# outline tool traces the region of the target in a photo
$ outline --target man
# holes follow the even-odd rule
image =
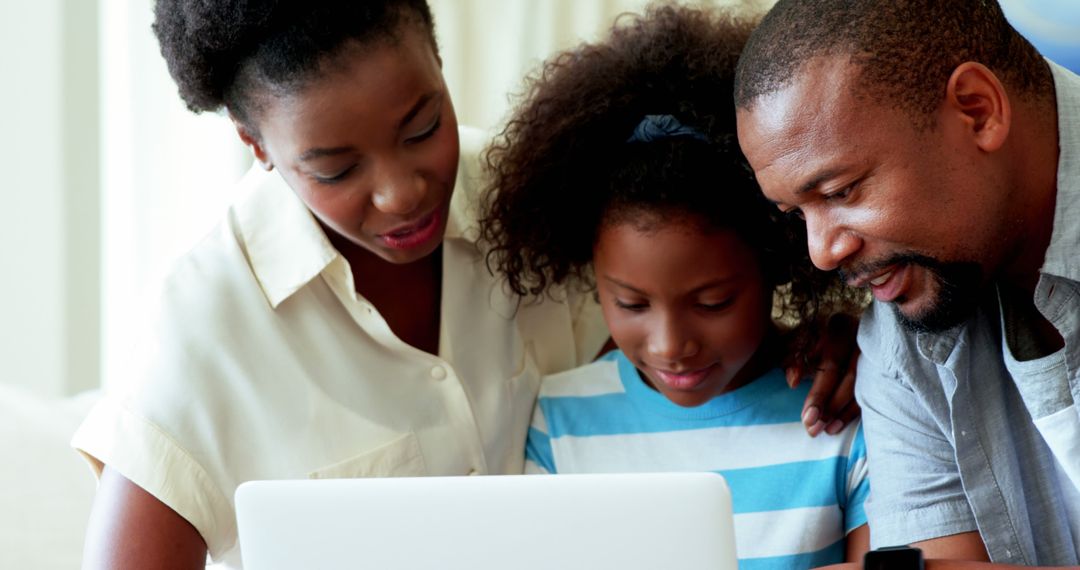
[[[740,60],[736,90],[739,140],[766,196],[782,210],[805,218],[813,263],[823,270],[840,269],[852,285],[869,287],[876,299],[861,324],[857,395],[862,406],[872,480],[869,506],[872,545],[915,544],[929,557],[1024,565],[1076,565],[1080,560],[1080,385],[1080,77],[1044,59],[1008,23],[994,0],[780,0],[755,31]]]

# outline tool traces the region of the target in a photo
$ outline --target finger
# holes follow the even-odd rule
[[[856,346],[853,351],[845,373],[830,401],[824,415],[833,418],[824,431],[832,436],[838,433],[848,424],[862,413],[855,399],[855,390],[857,362],[861,352]]]
[[[838,412],[834,420],[825,426],[824,430],[827,434],[834,435],[840,432],[858,418],[861,413],[861,409],[856,400],[852,400],[844,409]]]
[[[811,387],[804,403],[802,421],[812,436],[821,432],[814,433],[811,429],[819,422],[823,422],[826,426],[832,418],[827,415],[827,404],[831,396],[835,391],[840,381],[840,371],[833,362],[824,362],[814,375]]]
[[[802,362],[792,362],[787,365],[785,369],[785,380],[790,388],[794,388],[798,386],[805,374],[803,364]]]
[[[838,416],[839,412],[847,407],[850,402],[854,401],[854,393],[856,374],[856,364],[859,353],[857,348],[852,351],[852,359],[848,364],[844,373],[834,392],[831,395],[825,409],[824,415],[834,418]]]

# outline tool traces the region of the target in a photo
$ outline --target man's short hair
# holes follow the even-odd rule
[[[1012,94],[1040,100],[1053,94],[1050,70],[1036,49],[1008,23],[996,0],[779,0],[754,31],[740,59],[736,73],[735,98],[738,109],[751,108],[758,98],[783,89],[808,60],[822,56],[847,56],[859,68],[858,95],[879,99],[896,108],[911,112],[917,123],[925,125],[944,97],[946,84],[954,68],[967,61],[979,62],[993,71]]]

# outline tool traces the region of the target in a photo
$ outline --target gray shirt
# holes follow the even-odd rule
[[[1066,345],[1056,357],[1065,360],[1054,374],[1012,375],[1007,364],[1000,304],[995,291],[987,291],[976,315],[955,329],[939,334],[913,334],[901,327],[892,307],[875,302],[863,318],[858,336],[862,354],[858,368],[857,398],[862,406],[872,492],[866,506],[873,547],[908,543],[979,530],[992,561],[1025,565],[1075,565],[1080,563],[1080,546],[1070,527],[1076,494],[1064,472],[1073,471],[1080,461],[1076,453],[1080,403],[1080,77],[1051,63],[1057,94],[1059,133],[1058,191],[1053,232],[1035,295],[1035,307],[1061,333]]]

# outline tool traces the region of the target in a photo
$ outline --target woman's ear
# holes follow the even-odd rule
[[[230,113],[229,117],[232,121],[240,139],[245,145],[251,148],[255,159],[265,170],[269,171],[273,169],[273,165],[258,135],[250,129]]]
[[[965,62],[953,70],[946,87],[945,110],[953,116],[960,118],[976,145],[985,152],[993,152],[1001,148],[1008,136],[1011,124],[1011,105],[1005,88],[993,72],[984,65],[974,62]]]

